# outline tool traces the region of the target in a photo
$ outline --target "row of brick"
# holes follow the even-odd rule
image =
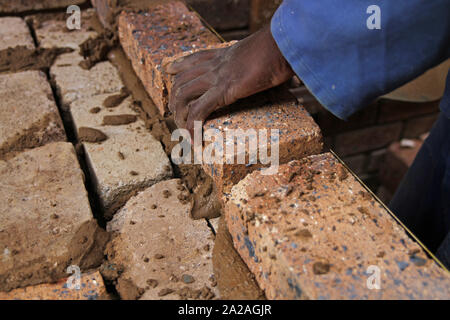
[[[213,177],[219,189],[226,195],[231,191],[231,196],[225,198],[226,202],[225,213],[236,247],[254,274],[269,298],[424,298],[436,298],[449,297],[448,274],[426,255],[422,248],[410,239],[384,208],[330,155],[324,154],[281,166],[279,173],[271,176],[264,176],[257,170],[244,178],[246,174],[256,169],[243,165],[235,166],[224,164],[205,168]],[[119,20],[119,32],[122,44],[142,81],[150,94],[159,104],[164,113],[166,100],[160,98],[164,93],[164,75],[160,68],[162,56],[180,54],[191,42],[177,38],[176,22],[196,18],[179,3],[170,3],[150,11],[122,13]],[[218,113],[205,123],[204,130],[213,127],[223,132],[227,129],[253,127],[257,129],[270,127],[281,128],[286,124],[287,130],[280,137],[280,163],[320,152],[320,131],[306,112],[299,106],[295,109],[287,102],[276,95],[271,100],[269,92],[242,102],[247,105],[230,106],[240,111]],[[368,272],[367,268],[374,264],[381,272],[381,290],[371,290],[367,285]],[[207,36],[196,20],[192,29],[188,28],[192,35],[200,31],[204,40]],[[200,48],[211,44],[200,40]]]
[[[93,216],[84,184],[84,175],[80,168],[73,146],[66,142],[66,135],[50,85],[45,74],[39,71],[27,71],[16,73],[7,73],[0,75],[0,111],[1,115],[0,130],[0,175],[2,182],[0,189],[0,197],[3,205],[0,211],[0,251],[2,256],[0,262],[0,298],[6,299],[55,298],[94,298],[103,296],[104,289],[102,279],[94,275],[98,282],[93,284],[89,275],[84,276],[81,281],[84,289],[74,291],[60,288],[62,282],[54,285],[36,284],[56,281],[67,276],[67,267],[73,264],[85,269],[99,265],[102,259],[104,247],[108,237],[98,226]],[[0,42],[2,46],[0,54],[8,57],[24,51],[34,52],[36,48],[28,27],[22,18],[0,18]],[[7,60],[2,71],[11,71]],[[4,291],[19,288],[8,293]]]
[[[161,67],[164,58],[178,55],[195,50],[215,46],[221,46],[214,34],[204,27],[198,17],[187,9],[181,2],[170,2],[165,5],[156,7],[153,11],[131,12],[123,12],[119,19],[119,34],[122,46],[130,59],[136,72],[142,81],[147,91],[163,114],[167,111],[167,94],[170,87],[170,78],[165,75]],[[241,101],[212,116],[204,125],[204,129],[216,129],[225,136],[227,129],[257,130],[264,129],[270,134],[272,129],[279,129],[279,163],[285,163],[291,160],[320,152],[322,147],[320,130],[303,107],[298,104],[292,96],[286,94],[282,87]],[[259,165],[228,164],[223,161],[217,164],[204,165],[204,169],[207,174],[211,175],[216,184],[219,194],[230,191],[232,185],[238,182],[248,173],[262,166]],[[247,145],[244,151],[247,158],[250,152]],[[268,148],[271,144],[269,139]]]
[[[108,265],[118,265],[123,272],[113,280],[122,299],[172,299],[178,297],[196,299],[219,297],[214,286],[211,255],[213,244],[213,233],[204,219],[195,221],[190,218],[192,203],[189,193],[179,180],[169,180],[173,174],[171,164],[160,143],[146,129],[144,123],[138,116],[133,99],[125,89],[116,68],[108,61],[98,63],[88,70],[80,66],[81,57],[76,51],[59,57],[49,71],[57,91],[65,117],[71,121],[78,141],[82,143],[90,175],[106,217],[112,218],[106,229],[115,236],[107,249]]]

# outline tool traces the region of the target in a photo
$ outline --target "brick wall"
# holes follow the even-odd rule
[[[324,136],[325,148],[333,150],[374,192],[378,192],[385,202],[389,201],[398,183],[390,184],[391,188],[389,193],[384,192],[380,187],[379,171],[388,165],[384,160],[387,149],[392,143],[407,139],[418,138],[430,130],[439,113],[439,101],[421,103],[397,101],[385,98],[381,98],[352,116],[346,121],[340,120],[312,99],[309,101],[306,97],[305,107],[312,115],[321,129]],[[300,87],[292,90],[303,101],[305,97],[304,89]]]

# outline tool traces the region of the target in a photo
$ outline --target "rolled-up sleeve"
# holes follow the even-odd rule
[[[342,1],[328,0],[313,1],[305,0],[284,0],[272,19],[271,24],[272,34],[280,50],[298,76],[321,104],[339,118],[344,119],[371,102],[375,98],[389,92],[420,75],[428,69],[450,57],[450,0],[387,0],[383,1],[349,0]],[[368,7],[375,4],[380,8],[380,29],[368,29],[367,20],[373,13],[367,13]]]

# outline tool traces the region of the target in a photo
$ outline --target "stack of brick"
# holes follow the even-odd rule
[[[450,295],[450,278],[448,273],[437,265],[416,242],[412,240],[390,215],[331,154],[323,154],[282,165],[278,173],[269,177],[255,171],[234,186],[225,206],[225,216],[236,247],[269,299],[447,299]]]

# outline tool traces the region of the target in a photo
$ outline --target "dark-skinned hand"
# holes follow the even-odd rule
[[[247,97],[280,84],[290,79],[294,73],[278,48],[271,34],[268,26],[229,47],[201,51],[179,59],[166,67],[165,71],[174,76],[172,91],[169,100],[169,109],[174,115],[175,122],[179,128],[187,128],[193,135],[194,121],[200,121],[204,122],[211,113],[221,107],[231,104],[239,99]]]

